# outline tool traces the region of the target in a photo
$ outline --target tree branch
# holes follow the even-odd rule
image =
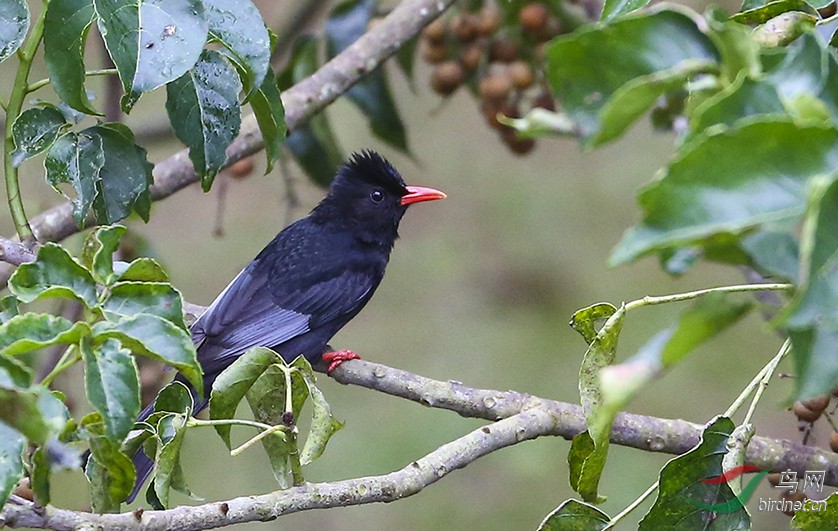
[[[297,128],[326,107],[367,74],[374,70],[412,38],[425,26],[450,7],[454,0],[404,0],[381,22],[312,75],[282,93],[286,123],[290,131]],[[188,157],[188,150],[184,149],[157,164],[154,169],[154,184],[151,188],[152,199],[159,201],[199,180]],[[67,202],[51,208],[30,220],[37,241],[59,241],[79,231],[72,215],[72,205]],[[243,119],[239,137],[227,148],[227,165],[263,149],[264,145],[254,114],[250,114]],[[0,285],[5,284],[13,270],[13,265],[0,263]]]
[[[18,266],[24,263],[34,261],[36,257],[32,251],[20,242],[0,237],[0,261],[5,262],[14,266]]]
[[[545,435],[561,436],[568,439],[585,429],[584,417],[580,406],[540,398],[523,393],[470,388],[459,382],[442,382],[370,362],[355,360],[343,364],[332,373],[337,381],[361,386],[409,399],[429,406],[452,410],[464,416],[497,420],[443,446],[399,470],[382,475],[325,483],[308,484],[259,496],[247,496],[195,506],[183,506],[163,511],[136,511],[129,513],[100,515],[36,505],[15,496],[0,513],[0,525],[65,530],[100,528],[119,530],[147,529],[184,531],[213,528],[245,522],[271,520],[283,515],[308,510],[393,501],[415,494],[450,473],[496,450]],[[703,426],[680,420],[670,420],[624,413],[617,416],[611,438],[614,443],[651,451],[681,454],[696,445]],[[818,449],[791,442],[755,437],[748,447],[747,462],[768,470],[826,470],[826,484],[838,485],[838,457]]]

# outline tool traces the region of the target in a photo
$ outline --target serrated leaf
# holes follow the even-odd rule
[[[12,295],[7,295],[7,296],[0,298],[0,324],[6,323],[11,318],[19,314],[18,303],[17,298]]]
[[[247,400],[256,420],[269,425],[282,425],[287,408],[286,401],[287,378],[291,379],[292,404],[290,408],[295,419],[299,418],[302,407],[308,395],[308,389],[299,371],[292,371],[282,364],[274,363],[267,368],[246,393]],[[261,442],[268,456],[275,478],[282,489],[292,485],[289,479],[290,471],[289,455],[298,451],[296,445],[286,438],[281,431],[277,431],[263,438]],[[290,371],[290,377],[286,376],[286,371]]]
[[[128,113],[142,93],[150,91],[180,77],[197,62],[208,36],[208,29],[202,2],[198,0],[94,0],[99,29],[109,53],[119,73],[124,93],[120,103],[123,110]]]
[[[96,17],[93,0],[52,0],[45,16],[44,37],[44,56],[50,80],[53,88],[63,102],[76,111],[96,115],[100,114],[91,106],[85,86],[85,66],[83,61],[85,44],[88,32]]]
[[[719,54],[712,42],[700,29],[698,16],[687,10],[658,10],[621,19],[605,26],[589,26],[569,35],[556,38],[546,47],[547,61],[546,74],[554,93],[562,99],[564,111],[576,122],[578,132],[586,142],[600,130],[600,112],[614,94],[629,81],[658,72],[680,68],[683,62],[719,62]],[[678,42],[680,46],[672,47],[671,42]],[[609,76],[602,76],[603,71],[607,71]]]
[[[601,370],[614,362],[618,340],[625,314],[625,307],[621,305],[607,320],[590,343],[584,357],[580,370],[579,387],[581,402],[589,430],[574,436],[568,458],[571,485],[587,502],[598,503],[604,500],[598,493],[598,483],[605,464],[609,446],[611,425],[593,425],[602,404],[602,392],[600,387],[599,376]]]
[[[18,355],[45,347],[57,344],[75,344],[84,336],[90,334],[90,326],[84,322],[78,322],[74,323],[62,317],[32,312],[28,312],[11,318],[0,326],[0,352],[6,355]]]
[[[98,173],[97,192],[93,205],[93,210],[99,223],[114,223],[130,215],[132,211],[136,212],[144,221],[148,221],[151,202],[149,187],[153,182],[152,172],[153,166],[148,160],[146,150],[135,143],[133,132],[126,126],[116,123],[110,123],[94,126],[84,130],[81,135],[100,139],[104,163]]]
[[[269,68],[259,89],[253,93],[250,102],[252,108],[265,144],[266,157],[267,161],[266,174],[272,171],[274,164],[281,157],[281,147],[284,143],[287,132],[284,114],[284,110],[279,89],[273,71]]]
[[[653,530],[665,528],[676,521],[686,529],[698,529],[717,530],[750,528],[750,518],[741,501],[731,512],[702,510],[701,506],[713,506],[738,500],[726,482],[716,483],[706,483],[701,480],[717,477],[723,473],[722,462],[727,450],[726,444],[735,427],[729,418],[719,417],[705,428],[700,443],[690,451],[669,461],[661,470],[658,495],[653,506],[640,522],[639,530]]]
[[[132,261],[125,270],[120,273],[119,279],[125,281],[154,282],[166,282],[170,279],[163,268],[156,260],[146,257],[141,257]]]
[[[215,176],[227,160],[226,149],[238,134],[241,123],[238,95],[243,87],[235,70],[220,53],[205,49],[196,65],[182,76],[168,84],[166,108],[170,122],[176,135],[189,149],[189,155],[196,173],[201,176],[201,184],[205,192],[209,190]]]
[[[112,286],[108,297],[102,305],[102,309],[106,318],[117,323],[122,318],[135,316],[142,313],[155,315],[169,321],[182,329],[187,330],[183,318],[182,295],[168,283],[136,282],[118,282]]]
[[[129,350],[122,348],[117,340],[107,340],[94,347],[89,341],[81,341],[80,348],[85,369],[84,376],[86,395],[90,403],[102,416],[107,437],[114,441],[122,441],[133,427],[135,419],[140,410],[139,375],[135,361]]]
[[[4,505],[15,486],[24,476],[23,452],[25,445],[25,440],[19,432],[0,422],[0,502]]]
[[[232,60],[240,72],[246,101],[261,87],[270,68],[269,64],[271,51],[269,34],[258,8],[249,0],[203,0],[204,9],[208,23],[210,39],[220,42],[225,47],[220,51]]]
[[[92,436],[89,440],[91,455],[85,473],[91,484],[91,502],[94,511],[100,513],[117,511],[121,502],[126,499],[131,492],[136,478],[136,473],[131,459],[121,452],[119,444],[103,436]]]
[[[12,165],[17,167],[30,158],[48,149],[54,143],[62,129],[68,125],[63,113],[56,107],[50,104],[41,104],[41,106],[27,109],[20,114],[15,120],[12,127],[12,134],[16,150],[11,154]]]
[[[51,146],[44,162],[47,180],[56,191],[63,194],[73,205],[73,217],[79,227],[83,226],[86,218],[97,196],[97,185],[100,180],[100,172],[105,162],[101,139],[95,136],[70,132],[58,138]],[[59,188],[63,184],[68,184],[72,187],[76,197],[70,197]]]
[[[571,499],[564,502],[547,516],[540,524],[537,531],[598,531],[606,528],[612,519],[608,515],[592,505]]]
[[[5,0],[0,5],[0,63],[15,53],[21,46],[25,38],[29,27],[30,17],[28,6],[25,0]]]
[[[253,347],[239,357],[218,376],[213,384],[210,401],[210,418],[214,420],[219,419],[232,419],[239,404],[253,384],[265,371],[268,367],[281,359],[277,353],[270,349],[262,347]],[[230,438],[231,425],[216,425],[215,429],[229,449],[231,445]]]
[[[123,226],[115,225],[113,226],[99,227],[90,233],[85,240],[82,249],[82,263],[92,274],[99,283],[109,286],[117,279],[114,271],[113,253],[119,248],[120,237],[128,230]]]
[[[0,421],[24,435],[29,441],[39,445],[43,445],[63,429],[67,418],[66,409],[61,402],[50,393],[48,389],[39,386],[26,389],[0,387]]]
[[[154,403],[154,412],[160,412],[175,413],[185,415],[190,415],[194,409],[194,402],[190,391],[186,385],[182,382],[176,380],[163,387],[159,392]]]
[[[298,357],[292,365],[301,369],[301,373],[305,381],[312,404],[312,419],[308,435],[300,455],[300,464],[304,466],[312,462],[321,456],[332,436],[338,431],[343,428],[344,424],[336,419],[332,414],[331,409],[322,392],[315,384],[313,372],[307,360],[303,357]]]
[[[375,136],[389,145],[403,152],[409,152],[405,130],[391,93],[385,70],[380,67],[368,74],[345,93],[346,97],[364,113]],[[362,36],[367,30],[368,24],[376,4],[374,0],[348,0],[335,7],[330,14],[325,26],[325,33],[329,58],[333,58]]]
[[[89,308],[93,308],[97,302],[96,284],[89,272],[71,257],[60,245],[51,242],[45,244],[39,249],[36,261],[20,265],[10,278],[8,285],[11,292],[22,302],[31,302],[44,297],[58,297],[75,299],[83,303]]]
[[[109,322],[97,322],[93,328],[94,337],[97,341],[105,339],[116,339],[136,354],[140,354],[163,362],[177,369],[195,388],[199,394],[203,394],[202,372],[191,338],[187,332],[163,318],[148,314],[139,314],[134,317],[125,319],[115,323]]]
[[[185,415],[169,414],[162,417],[157,423],[157,435],[158,441],[155,461],[156,465],[153,484],[155,495],[163,507],[169,507],[169,492],[173,489],[183,492],[189,496],[193,496],[183,480],[183,474],[180,457],[180,453],[186,429],[186,419]]]
[[[687,145],[683,153],[663,170],[659,179],[640,192],[639,201],[644,212],[644,219],[626,232],[610,258],[612,264],[624,263],[654,251],[689,245],[700,245],[713,237],[725,234],[735,235],[762,224],[792,221],[801,216],[804,211],[807,182],[814,176],[831,172],[838,164],[838,131],[830,127],[798,126],[786,120],[753,122],[734,129],[723,131]],[[708,164],[712,164],[716,171],[707,173]],[[806,153],[800,157],[789,156],[792,153]]]

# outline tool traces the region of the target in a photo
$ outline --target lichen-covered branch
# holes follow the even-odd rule
[[[28,248],[20,242],[0,237],[0,261],[5,262],[14,266],[18,266],[24,263],[30,262],[35,260],[35,254]]]
[[[326,107],[367,74],[374,70],[412,38],[426,25],[451,6],[454,0],[404,0],[380,23],[309,77],[285,91],[282,96],[288,130],[295,129]],[[158,201],[199,180],[188,157],[188,152],[185,148],[155,165],[154,172],[154,184],[151,189],[152,198]],[[79,231],[72,215],[72,206],[68,203],[62,203],[29,220],[38,242],[59,241]],[[239,137],[227,148],[228,164],[264,149],[264,143],[252,113],[243,119]],[[0,262],[0,285],[5,284],[13,270],[13,265]]]

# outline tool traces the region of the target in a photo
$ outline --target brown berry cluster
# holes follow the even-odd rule
[[[543,44],[561,32],[559,20],[545,3],[534,2],[523,5],[517,12],[502,12],[494,3],[486,2],[475,10],[458,12],[450,17],[437,19],[423,30],[421,42],[421,57],[434,67],[430,79],[431,88],[443,97],[449,96],[462,86],[467,86],[479,99],[480,109],[488,124],[498,131],[501,139],[513,153],[522,155],[532,151],[535,140],[519,138],[514,130],[498,121],[498,114],[513,118],[521,117],[530,108],[539,107],[555,110],[554,101],[547,88],[540,70],[535,66],[543,54]]]

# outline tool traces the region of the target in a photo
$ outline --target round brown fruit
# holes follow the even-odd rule
[[[495,74],[486,77],[481,80],[479,84],[479,91],[481,98],[485,101],[498,101],[506,98],[510,93],[512,86],[510,81],[505,75]]]
[[[421,47],[420,52],[424,61],[429,64],[437,64],[447,59],[448,55],[448,48],[443,42],[423,41]]]
[[[492,8],[484,8],[478,13],[476,21],[476,26],[478,34],[482,36],[490,36],[499,28],[501,20],[499,10]]]
[[[451,29],[458,39],[462,42],[467,43],[473,41],[478,35],[476,19],[473,15],[466,13],[462,13],[455,16],[452,20],[451,25]]]
[[[833,432],[830,434],[829,443],[830,449],[834,452],[838,453],[838,432]]]
[[[489,51],[489,59],[496,62],[507,63],[514,61],[518,55],[518,44],[513,39],[506,37],[500,37],[492,41]]]
[[[781,474],[779,473],[771,473],[767,475],[767,479],[769,483],[770,484],[774,487],[777,487],[779,485],[781,478]]]
[[[797,418],[801,421],[807,422],[811,423],[816,421],[821,415],[821,411],[816,412],[812,410],[807,407],[800,401],[796,401],[792,409]]]
[[[534,99],[532,106],[552,111],[556,110],[555,102],[552,96],[547,92],[543,92]]]
[[[234,178],[240,179],[249,176],[252,172],[254,168],[254,162],[252,157],[248,156],[237,161],[230,165],[229,170],[230,175]]]
[[[465,70],[468,72],[472,72],[477,69],[483,56],[483,48],[477,43],[475,43],[470,45],[462,51],[460,58],[460,62]]]
[[[481,107],[481,111],[488,124],[493,128],[499,130],[508,129],[506,126],[498,121],[498,115],[501,115],[513,118],[516,118],[520,115],[518,109],[510,102],[503,100],[498,102],[485,102]]]
[[[461,65],[455,61],[450,60],[441,63],[433,70],[430,82],[432,89],[439,94],[446,96],[452,94],[463,82],[465,78],[465,74]]]
[[[543,28],[535,31],[534,34],[537,42],[542,43],[547,41],[560,34],[561,30],[561,26],[558,20],[553,17],[548,17],[547,21]]]
[[[515,61],[509,65],[507,74],[513,86],[518,89],[525,89],[530,87],[534,82],[534,77],[532,69],[525,61]]]
[[[422,36],[427,40],[433,42],[440,42],[444,41],[447,31],[447,26],[445,21],[440,18],[437,18],[425,27],[422,32]]]
[[[506,127],[501,130],[501,138],[513,154],[522,156],[528,154],[535,146],[535,140],[530,138],[522,138],[518,137],[517,132],[509,127]]]
[[[541,31],[546,27],[549,16],[549,10],[544,4],[535,2],[524,6],[519,13],[519,22],[522,28],[527,31],[537,32]]]
[[[807,400],[803,401],[803,405],[814,412],[822,412],[828,407],[830,399],[830,395],[824,395],[820,396],[817,396]]]

